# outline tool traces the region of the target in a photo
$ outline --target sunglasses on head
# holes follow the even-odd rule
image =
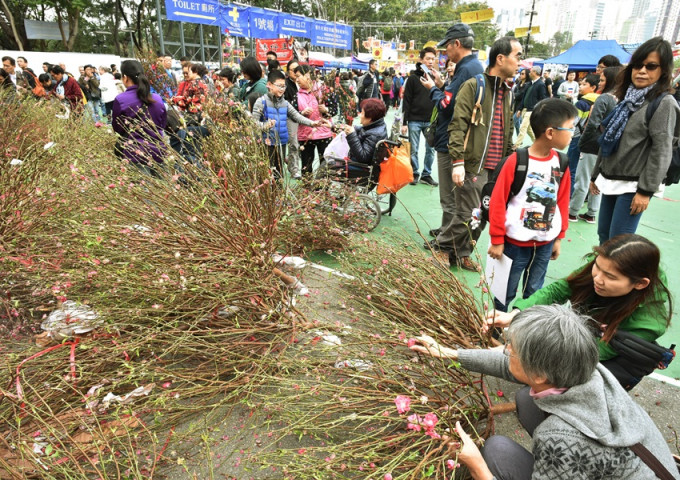
[[[644,67],[647,71],[653,71],[659,68],[661,66],[657,63],[648,63],[644,64],[640,63],[641,64],[633,64],[631,69],[635,69],[640,70]]]

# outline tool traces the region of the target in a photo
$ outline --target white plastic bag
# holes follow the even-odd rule
[[[349,151],[349,146],[344,132],[341,132],[332,140],[326,148],[324,152],[324,158],[327,160],[340,160],[348,157]]]

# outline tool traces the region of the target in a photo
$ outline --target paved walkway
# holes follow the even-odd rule
[[[658,245],[662,253],[662,266],[667,275],[670,289],[676,302],[680,302],[680,241],[680,185],[674,185],[667,189],[665,199],[652,198],[649,209],[643,214],[637,233],[650,239]],[[398,195],[400,204],[396,208],[392,217],[385,217],[376,231],[378,235],[385,235],[392,231],[407,233],[414,238],[417,245],[422,246],[423,240],[418,236],[411,217],[415,218],[423,235],[427,236],[428,229],[440,227],[441,213],[438,188],[423,184],[403,188]],[[580,221],[576,223],[570,223],[566,238],[563,242],[561,256],[555,261],[550,262],[546,280],[546,284],[563,277],[582,264],[582,257],[590,251],[598,242],[596,230],[597,226]],[[674,313],[671,326],[665,335],[658,341],[666,347],[673,343],[680,345],[680,323],[678,313]],[[667,370],[657,371],[657,375],[663,375],[665,380],[680,386],[680,359],[675,361]],[[461,276],[471,288],[479,282],[479,276],[471,272],[460,271]],[[489,237],[487,232],[483,233],[478,244],[478,252],[485,260]],[[392,110],[387,117],[388,125],[391,125],[394,115]],[[436,159],[433,168],[433,177],[436,178]],[[676,303],[675,312],[680,311],[680,303]],[[421,148],[421,169],[424,152]]]

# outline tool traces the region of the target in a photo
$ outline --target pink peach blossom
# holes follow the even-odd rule
[[[401,414],[408,412],[410,409],[410,405],[411,401],[410,397],[402,395],[398,395],[394,400],[398,413]]]

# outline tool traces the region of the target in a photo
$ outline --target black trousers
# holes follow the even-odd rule
[[[323,156],[326,148],[332,139],[330,138],[323,139],[309,140],[300,142],[300,154],[302,166],[302,174],[311,174],[313,170],[313,164],[315,157],[315,152],[318,152],[320,163],[323,159]]]

